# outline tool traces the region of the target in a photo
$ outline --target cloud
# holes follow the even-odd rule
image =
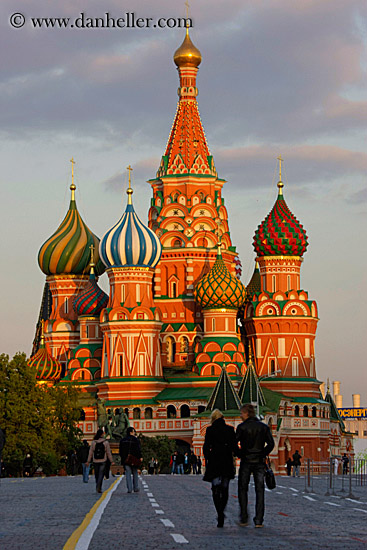
[[[348,202],[351,204],[355,205],[359,205],[367,203],[367,187],[364,188],[350,195],[349,199],[348,197]]]

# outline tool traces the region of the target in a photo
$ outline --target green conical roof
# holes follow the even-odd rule
[[[218,409],[223,412],[229,410],[239,410],[241,406],[241,403],[236,391],[227,373],[225,368],[223,368],[220,376],[209,400],[206,409],[207,411],[211,411]]]
[[[246,288],[246,300],[248,301],[252,300],[253,294],[261,292],[261,279],[259,267],[258,262],[255,263],[255,268],[252,276]]]
[[[238,393],[240,399],[242,404],[249,403],[257,402],[258,398],[260,406],[265,406],[266,402],[262,391],[260,385],[255,369],[250,358],[246,371],[245,375],[241,383]]]

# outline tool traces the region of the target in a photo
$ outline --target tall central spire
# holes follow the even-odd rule
[[[187,26],[185,37],[181,45],[174,54],[174,61],[178,69],[180,81],[180,86],[178,90],[179,100],[176,114],[167,145],[160,167],[157,173],[157,177],[168,176],[186,175],[190,174],[197,175],[217,176],[212,157],[209,150],[199,114],[197,100],[198,90],[196,86],[196,77],[202,58],[200,51],[195,47],[191,40]]]

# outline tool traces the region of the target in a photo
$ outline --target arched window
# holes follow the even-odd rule
[[[296,405],[294,410],[295,412],[295,416],[298,417],[299,417],[300,410],[298,405]]]
[[[129,417],[129,409],[127,408],[124,409],[125,414]]]
[[[176,409],[173,405],[169,405],[167,408],[167,418],[176,418],[177,414]]]
[[[190,409],[188,405],[184,404],[180,407],[180,414],[181,418],[189,418],[190,416]]]
[[[215,374],[215,368],[212,364],[210,371],[211,376],[214,376]]]
[[[208,247],[208,240],[205,238],[201,238],[199,242],[199,246],[206,248]]]
[[[171,363],[174,362],[175,358],[175,348],[176,346],[174,338],[171,336],[169,337],[168,337],[166,341],[166,345],[167,361]]]
[[[180,343],[180,352],[183,353],[188,353],[189,349],[189,343],[188,338],[184,336],[184,337],[181,338]]]
[[[135,407],[133,410],[133,419],[140,419],[141,417],[141,411],[139,407]]]
[[[198,414],[199,414],[205,411],[206,407],[202,405],[199,405],[198,408]]]
[[[287,289],[288,291],[291,290],[291,278],[289,274],[287,277]]]
[[[144,415],[145,419],[152,419],[153,417],[153,411],[151,407],[146,407],[145,410]]]
[[[272,275],[272,292],[275,292],[276,290],[276,276],[274,275]]]
[[[179,248],[183,245],[182,244],[180,239],[175,239],[173,242],[173,247],[175,248]]]
[[[312,409],[312,417],[316,418],[315,417],[317,416],[317,412],[316,412],[317,410],[315,406],[313,406]]]
[[[308,417],[308,407],[306,404],[303,408],[303,415],[304,417]]]
[[[199,195],[200,200],[203,201],[204,201],[204,199],[205,197],[203,192],[200,192]]]

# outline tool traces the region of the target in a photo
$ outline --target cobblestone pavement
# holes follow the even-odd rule
[[[238,510],[237,487],[236,481],[232,481],[230,487],[230,498],[226,513],[227,517],[223,530],[217,528],[214,508],[211,498],[210,484],[202,482],[201,476],[168,476],[145,476],[140,479],[140,493],[127,494],[124,478],[112,495],[89,545],[84,545],[83,549],[95,550],[104,549],[142,550],[157,548],[164,550],[176,549],[181,547],[200,550],[238,549],[246,547],[255,550],[266,548],[270,550],[321,550],[328,549],[359,550],[367,547],[367,487],[353,488],[353,496],[348,499],[348,492],[340,494],[340,481],[336,485],[336,494],[326,496],[327,478],[314,480],[313,492],[304,493],[305,479],[278,477],[276,490],[266,492],[266,515],[263,529],[255,529],[251,523],[248,527],[237,526]],[[62,549],[70,536],[80,524],[99,496],[94,493],[94,483],[84,484],[79,477],[14,480],[1,480],[0,491],[0,549],[5,550]],[[254,489],[250,490],[249,506],[250,518],[254,508]],[[114,479],[105,482],[103,489],[108,489]]]

